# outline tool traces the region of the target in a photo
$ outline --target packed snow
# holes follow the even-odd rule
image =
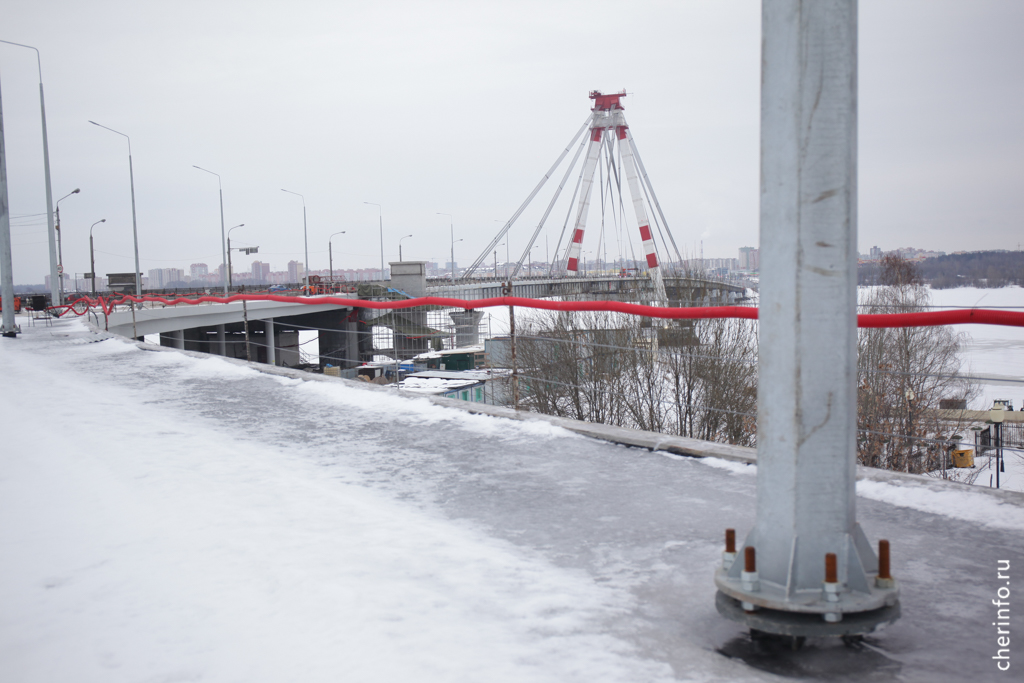
[[[870,537],[891,539],[895,574],[901,582],[904,617],[858,650],[823,641],[796,653],[765,657],[738,626],[715,613],[713,577],[726,525],[744,535],[754,520],[754,466],[664,456],[587,439],[543,421],[514,421],[477,415],[338,380],[306,381],[261,373],[243,363],[173,351],[147,351],[120,339],[100,341],[77,321],[63,321],[0,341],[0,414],[6,427],[0,467],[0,680],[23,681],[670,681],[768,681],[783,675],[848,680],[960,681],[990,675],[988,609],[996,558],[1024,566],[1024,529],[1019,506],[993,507],[985,492],[884,485],[862,489],[858,517]],[[990,524],[992,512],[1003,514],[1006,523]]]

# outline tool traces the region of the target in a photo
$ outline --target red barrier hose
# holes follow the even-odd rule
[[[229,297],[205,296],[192,299],[186,298],[167,299],[162,297],[126,295],[116,301],[84,297],[64,306],[52,307],[61,316],[70,310],[80,317],[92,306],[99,306],[107,315],[115,304],[129,302],[156,302],[168,305],[211,303],[227,303],[235,301],[269,301],[310,305],[333,304],[349,307],[389,310],[427,306],[466,309],[507,306],[559,311],[589,311],[610,312],[664,319],[702,319],[719,318],[758,319],[758,308],[735,306],[701,307],[661,307],[610,301],[554,301],[517,297],[495,297],[486,299],[468,300],[433,296],[394,301],[374,301],[328,296],[309,297],[262,294],[237,294]],[[891,328],[970,324],[977,324],[1024,327],[1024,312],[987,309],[960,309],[956,310],[885,314],[858,314],[858,328]],[[82,301],[87,305],[86,311],[79,313],[75,306]]]

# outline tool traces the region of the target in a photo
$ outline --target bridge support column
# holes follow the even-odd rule
[[[177,330],[170,333],[170,334],[174,348],[185,350],[185,330]]]
[[[216,340],[215,353],[221,356],[227,356],[226,330],[225,325],[221,324],[216,326]]]
[[[726,556],[716,576],[719,612],[756,630],[791,636],[862,634],[899,617],[898,588],[879,563],[855,516],[857,361],[856,291],[857,121],[857,0],[762,0],[761,171],[761,289],[759,341],[757,519],[736,559]]]
[[[276,340],[274,330],[274,318],[265,319],[265,335],[267,348],[266,352],[267,356],[267,363],[271,365],[276,365]]]
[[[455,325],[456,336],[455,337],[455,346],[460,348],[462,347],[479,345],[479,323],[483,316],[483,311],[477,310],[468,310],[464,311],[455,311],[448,313]]]

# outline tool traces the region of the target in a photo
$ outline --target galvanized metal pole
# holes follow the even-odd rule
[[[2,323],[0,323],[0,334],[4,337],[14,337],[21,331],[15,322],[12,262],[12,254],[10,230],[10,222],[6,160],[6,151],[4,135],[2,100],[2,94],[0,94],[0,305],[2,305]]]
[[[138,239],[137,230],[136,207],[134,188],[134,181],[133,166],[130,143],[130,138],[124,137],[128,138],[129,150],[129,163],[132,211],[133,227],[134,255],[136,290],[136,296],[142,296],[141,285],[141,276],[139,260]]]
[[[55,245],[56,239],[52,193],[47,129],[45,111],[45,103],[43,85],[41,77],[41,60],[37,49],[36,51],[39,70],[39,84],[43,153],[46,201],[47,205],[48,243],[50,255],[51,291],[51,301],[59,305],[63,304],[63,299],[61,295],[60,281],[62,274],[58,272],[58,263]]]
[[[303,212],[304,234],[304,248],[305,254],[304,275],[305,283],[307,286],[307,295],[311,294],[308,287],[309,283],[309,275],[310,265],[308,255],[308,237],[306,217],[306,207],[304,203],[304,197],[303,200]]]
[[[757,521],[741,550],[744,562],[725,560],[716,577],[719,611],[758,630],[796,636],[861,634],[898,617],[898,590],[891,578],[878,576],[878,561],[855,515],[857,344],[856,310],[857,220],[857,0],[764,0],[762,23],[761,158],[761,268],[759,352]]]
[[[220,217],[222,236],[222,264],[226,266],[227,260],[227,253],[225,231],[225,226],[223,206],[223,196],[221,179],[220,175],[207,169],[194,165],[194,168],[216,176],[218,180],[220,211]],[[226,276],[222,281],[224,296],[228,295],[229,284]]]
[[[46,119],[44,91],[41,74],[41,57],[38,49],[34,47],[9,41],[0,40],[1,43],[27,48],[35,51],[37,56],[37,65],[39,78],[40,106],[44,171],[48,232],[48,244],[50,261],[51,293],[51,304],[58,305],[63,303],[59,287],[58,266],[54,217],[54,207],[52,199],[52,195]]]
[[[227,253],[224,216],[223,207],[223,195],[222,190],[220,187],[220,176],[218,175],[220,210],[220,214],[222,233],[222,257],[226,257]],[[225,298],[228,295],[228,282],[224,278],[223,282]]]
[[[93,232],[94,226],[105,222],[105,219],[101,219],[90,226],[89,236],[90,252],[90,269],[92,277],[92,284],[91,288],[93,297],[96,296],[95,270],[94,249]]]
[[[130,181],[132,212],[135,271],[136,295],[141,297],[142,293],[141,288],[141,274],[139,264],[138,244],[136,210],[136,206],[134,188],[134,177],[130,138],[129,136],[113,129],[90,120],[89,122],[102,128],[126,138],[128,142]]]

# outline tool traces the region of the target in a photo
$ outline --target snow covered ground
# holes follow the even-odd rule
[[[870,537],[891,539],[896,577],[902,581],[904,618],[857,649],[826,641],[792,652],[765,653],[715,611],[713,578],[725,526],[745,534],[753,521],[754,467],[669,457],[587,439],[548,425],[479,416],[338,381],[308,382],[268,375],[217,357],[199,359],[174,351],[146,351],[121,340],[98,341],[74,320],[0,340],[0,414],[5,428],[0,470],[0,681],[41,681],[765,681],[794,676],[839,680],[993,681],[995,561],[1024,567],[1024,516],[1021,503],[1002,503],[985,492],[872,482],[862,485],[858,516]]]

